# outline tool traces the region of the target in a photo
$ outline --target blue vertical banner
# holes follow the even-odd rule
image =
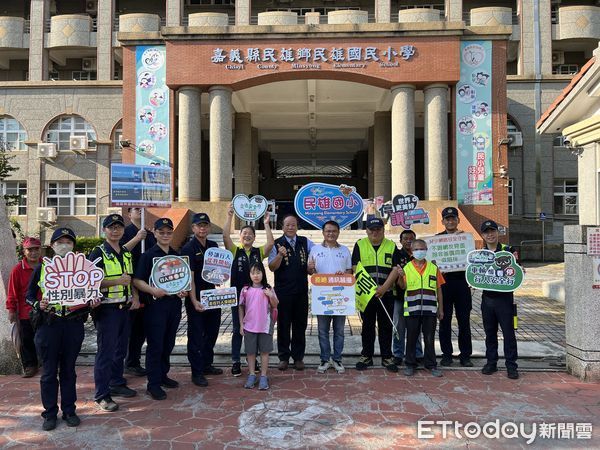
[[[156,46],[136,46],[136,154],[135,163],[141,165],[170,166],[169,149],[170,118],[169,111],[169,92],[166,82],[166,48],[163,44]]]
[[[493,205],[492,138],[492,41],[462,41],[461,46],[460,80],[456,87],[456,145],[457,195],[458,203],[464,205]]]

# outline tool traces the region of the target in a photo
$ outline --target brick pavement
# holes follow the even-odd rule
[[[442,379],[436,379],[421,370],[410,380],[399,374],[391,374],[381,369],[370,369],[363,373],[351,369],[342,375],[335,374],[317,375],[314,371],[296,372],[271,370],[271,389],[266,392],[242,389],[243,379],[226,376],[209,377],[209,388],[197,388],[190,383],[190,371],[184,368],[174,368],[170,374],[182,384],[180,388],[169,390],[167,401],[152,401],[144,392],[145,379],[130,379],[130,386],[141,391],[136,398],[119,400],[120,410],[114,413],[105,413],[96,409],[93,402],[93,368],[78,367],[78,412],[82,419],[80,427],[68,428],[61,420],[56,430],[49,432],[41,431],[38,378],[25,380],[15,376],[0,377],[0,444],[3,448],[184,449],[324,448],[347,449],[429,448],[435,445],[447,448],[548,448],[599,448],[600,384],[583,383],[568,375],[556,372],[524,372],[518,381],[510,381],[502,371],[487,377],[477,372],[447,371]],[[481,426],[490,421],[524,423],[526,432],[542,423],[555,424],[554,439],[543,439],[538,428],[535,444],[528,446],[524,437],[510,439],[489,439],[481,435],[467,439],[461,431],[457,436],[453,431],[443,440],[440,427],[434,428],[436,439],[418,440],[417,435],[417,420],[475,422]],[[576,434],[575,425],[564,425],[565,433],[572,433],[572,439],[558,438],[559,424],[589,423],[593,428],[589,440],[575,439],[584,436],[585,426]]]

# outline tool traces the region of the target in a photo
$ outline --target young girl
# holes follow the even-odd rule
[[[249,375],[244,387],[251,390],[256,383],[255,367],[256,361],[256,350],[261,354],[261,373],[259,383],[259,390],[265,390],[269,388],[267,374],[269,354],[273,349],[273,334],[278,302],[275,292],[268,284],[264,267],[261,263],[253,263],[250,267],[250,277],[253,285],[243,288],[240,295],[239,306],[240,333],[244,336],[245,346],[249,369]]]

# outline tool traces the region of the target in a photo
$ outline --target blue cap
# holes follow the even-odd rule
[[[111,214],[104,219],[102,224],[103,228],[109,227],[117,223],[124,226],[124,220],[122,216],[118,214]]]
[[[491,229],[497,230],[499,229],[497,223],[491,220],[486,220],[481,224],[480,229],[481,232],[485,232],[486,230]]]
[[[380,218],[372,217],[367,220],[366,224],[366,228],[369,229],[378,228],[382,228],[384,227],[384,223],[382,219]]]
[[[75,244],[76,240],[76,236],[73,230],[69,228],[65,227],[63,227],[55,230],[52,235],[50,242],[51,244],[63,237],[67,237],[71,239]]]
[[[441,214],[442,216],[442,218],[451,217],[459,217],[459,213],[456,207],[447,207],[443,209]]]
[[[195,215],[194,213],[192,220],[192,224],[198,224],[202,223],[211,224],[209,216],[205,213],[196,213]]]
[[[167,227],[174,230],[174,226],[172,220],[168,218],[159,218],[154,224],[154,230],[158,230],[164,227]]]

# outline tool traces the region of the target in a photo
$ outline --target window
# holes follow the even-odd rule
[[[27,200],[27,185],[26,181],[6,181],[1,183],[1,191],[3,195],[13,196],[14,200],[12,203],[9,199],[10,206],[8,206],[8,213],[10,216],[14,216],[18,215],[23,216],[27,214],[27,210],[26,206]]]
[[[118,126],[114,131],[113,136],[113,149],[111,153],[111,162],[116,162],[120,163],[122,160],[122,149],[120,143],[122,139],[122,128],[121,130],[122,125],[120,122]]]
[[[25,142],[27,135],[25,131],[17,120],[9,116],[0,116],[0,143],[6,143],[7,150],[26,150]]]
[[[58,150],[70,150],[70,138],[73,136],[87,136],[88,140],[88,148],[95,148],[96,135],[92,126],[81,117],[77,116],[63,116],[51,123],[48,129],[47,136],[47,142],[56,144]]]
[[[509,215],[513,215],[514,211],[514,180],[515,179],[511,178],[508,181],[507,185],[508,191],[508,213]]]
[[[554,215],[578,215],[578,191],[577,180],[555,180],[554,185]]]
[[[73,215],[77,216],[92,215],[96,215],[96,187],[95,182],[91,181],[83,182],[48,182],[47,187],[47,207],[57,207],[57,215]]]
[[[72,79],[75,81],[93,81],[97,79],[97,73],[94,71],[72,71]]]

